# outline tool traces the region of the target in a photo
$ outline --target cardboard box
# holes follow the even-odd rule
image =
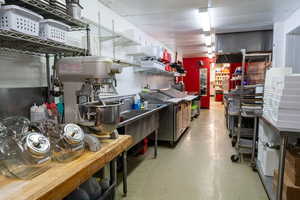
[[[300,187],[294,185],[289,178],[288,178],[285,173],[284,179],[283,192],[282,200],[299,200],[300,198]],[[278,171],[276,170],[275,170],[273,182],[273,191],[276,192],[277,188],[278,175]]]
[[[288,150],[286,154],[285,170],[286,174],[293,184],[297,186],[300,186],[300,152],[299,148],[298,150],[293,149],[295,150]]]

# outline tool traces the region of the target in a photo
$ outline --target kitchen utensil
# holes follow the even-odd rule
[[[83,8],[80,4],[79,1],[80,0],[66,0],[67,14],[71,16],[75,19],[80,20],[81,18],[81,12]]]

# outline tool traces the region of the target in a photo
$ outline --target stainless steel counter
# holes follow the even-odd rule
[[[156,159],[157,155],[157,141],[158,137],[159,119],[159,115],[160,117],[159,111],[169,106],[167,105],[169,104],[149,104],[148,106],[149,110],[128,110],[122,113],[121,114],[121,118],[124,120],[118,125],[118,129],[123,131],[119,134],[124,134],[129,135],[133,137],[133,143],[130,147],[130,148],[141,142],[142,140],[151,135],[154,134],[155,147],[154,156]]]
[[[132,110],[121,113],[121,118],[125,119],[125,120],[119,123],[118,128],[132,123],[147,116],[159,111],[162,109],[167,107],[169,105],[167,104],[162,104],[158,105],[154,104],[149,104],[149,108],[151,109],[143,110]]]

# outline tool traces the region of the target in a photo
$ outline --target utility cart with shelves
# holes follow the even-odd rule
[[[238,93],[239,103],[238,120],[236,132],[236,144],[234,141],[233,145],[236,147],[237,153],[231,156],[231,160],[234,162],[240,161],[240,155],[247,154],[251,155],[251,165],[254,169],[256,165],[255,159],[256,151],[258,118],[261,116],[263,108],[263,80],[262,84],[248,85],[245,84],[247,74],[246,71],[246,61],[250,62],[252,58],[261,58],[265,60],[265,71],[267,65],[271,62],[272,54],[270,53],[246,53],[245,49],[241,50],[243,56],[241,74],[241,83],[240,90]],[[243,128],[242,126],[244,119],[253,119],[254,122],[252,127],[253,127],[250,131]]]

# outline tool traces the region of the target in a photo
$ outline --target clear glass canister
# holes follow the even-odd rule
[[[1,171],[7,176],[12,176],[23,179],[30,179],[35,177],[46,171],[50,167],[49,164],[51,160],[50,153],[50,142],[47,137],[37,132],[23,132],[23,138],[9,136],[1,143],[0,150],[1,154],[4,158],[2,162],[4,168],[5,169]]]
[[[3,145],[4,143],[4,142],[7,138],[7,128],[0,122],[0,150]],[[0,151],[0,170],[1,174],[4,174],[9,173],[5,167],[3,161],[6,157],[5,158],[5,154],[3,154],[1,150]]]
[[[24,137],[29,130],[30,124],[30,120],[24,117],[18,116],[12,116],[14,117],[9,117],[2,120],[1,122],[7,129],[7,135],[10,137],[14,137],[18,139],[19,140]]]
[[[84,142],[84,133],[82,129],[78,125],[74,124],[65,124],[61,129],[59,133],[60,134],[55,137],[51,136],[51,141],[53,145],[52,152],[53,159],[59,162],[68,162],[73,160],[77,158],[83,154],[85,149]]]

